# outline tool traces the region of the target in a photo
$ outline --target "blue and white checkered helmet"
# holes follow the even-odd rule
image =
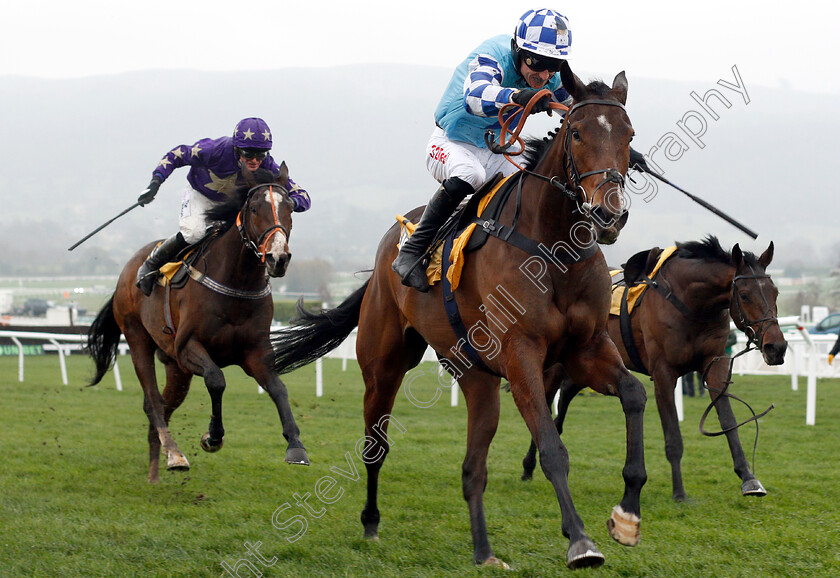
[[[526,12],[520,19],[514,34],[514,40],[518,49],[525,50],[546,57],[556,59],[568,59],[572,38],[568,18],[550,9],[537,9]]]

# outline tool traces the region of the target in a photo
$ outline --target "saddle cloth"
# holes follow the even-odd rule
[[[159,268],[160,275],[157,279],[157,284],[164,287],[169,284],[174,288],[181,288],[185,284],[189,274],[187,265],[192,259],[198,248],[197,246],[192,248],[186,253],[182,255],[180,260],[167,263]]]
[[[624,284],[615,283],[612,287],[610,315],[620,316],[621,303],[624,293],[628,292],[627,300],[628,304],[628,313],[632,313],[634,307],[640,300],[648,288],[648,285],[644,283],[639,283],[631,287]],[[663,265],[673,254],[677,249],[676,245],[663,250],[657,262],[651,271],[647,273],[647,277],[652,279],[658,272]],[[611,278],[615,278],[618,274],[624,271],[620,269],[610,271]]]
[[[466,258],[466,247],[477,226],[477,223],[471,223],[455,238],[449,258],[450,265],[447,275],[453,291],[457,288]],[[432,254],[426,272],[429,285],[433,285],[441,280],[443,251],[443,243],[440,243],[437,248]],[[476,210],[476,217],[480,217],[497,193],[509,180],[510,176],[498,181],[492,189],[481,197]],[[395,218],[402,227],[399,246],[415,231],[417,225],[398,213]]]

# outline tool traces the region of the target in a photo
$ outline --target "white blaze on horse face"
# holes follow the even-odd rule
[[[270,246],[266,247],[266,253],[270,253],[273,257],[279,261],[281,257],[285,256],[288,252],[288,240],[284,232],[280,229],[275,229],[274,233],[271,238]],[[279,215],[282,209],[282,205],[284,198],[283,194],[274,193],[267,187],[265,194],[265,199],[268,204],[274,204],[274,208],[275,214]]]
[[[608,133],[610,133],[612,129],[612,126],[607,119],[605,115],[601,114],[597,118],[598,123],[603,127],[605,128]]]

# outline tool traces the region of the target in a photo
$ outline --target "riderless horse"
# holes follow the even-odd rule
[[[784,361],[787,343],[778,324],[776,300],[779,292],[766,270],[772,260],[774,249],[773,243],[758,257],[735,244],[731,252],[724,250],[712,235],[701,242],[676,243],[675,251],[653,275],[649,277],[663,251],[657,247],[630,257],[624,269],[620,315],[610,315],[609,332],[628,368],[652,377],[657,405],[665,439],[665,455],[671,466],[673,498],[679,501],[686,500],[680,462],[684,450],[674,399],[676,379],[692,371],[700,372],[708,387],[733,459],[735,472],[742,481],[741,490],[744,496],[765,496],[766,490],[750,469],[739,439],[736,420],[730,402],[732,395],[726,392],[730,368],[725,350],[731,320],[761,352],[767,365],[781,365]],[[560,434],[568,406],[582,387],[573,383],[558,365],[549,371],[547,397],[551,400],[559,388],[558,416],[554,421]],[[625,288],[640,284],[646,285],[646,290],[630,312]],[[530,479],[536,463],[534,443],[523,461],[523,479]]]

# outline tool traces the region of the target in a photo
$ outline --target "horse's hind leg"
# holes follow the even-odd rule
[[[136,373],[144,392],[144,410],[150,422],[148,438],[150,447],[150,460],[148,476],[148,482],[153,483],[159,482],[159,458],[161,445],[167,456],[167,469],[185,470],[189,469],[189,464],[186,458],[180,450],[169,432],[165,415],[164,401],[158,389],[154,361],[155,344],[143,329],[134,328],[127,323],[124,333],[129,346],[130,353]]]
[[[718,399],[715,406],[720,424],[723,430],[728,430],[726,436],[733,462],[735,472],[742,481],[741,490],[744,496],[762,497],[766,495],[766,490],[761,483],[754,475],[744,453],[736,426],[737,422],[731,406],[729,398],[724,396]],[[724,382],[728,377],[728,364],[724,358],[715,363],[708,373],[708,380],[710,395],[712,399],[723,389]]]
[[[653,371],[655,395],[657,406],[664,437],[666,458],[670,465],[672,476],[672,498],[676,501],[685,501],[687,497],[684,487],[681,469],[681,459],[683,455],[684,448],[674,399],[676,382],[678,377],[676,371],[669,366],[662,364]]]
[[[507,564],[495,557],[489,543],[483,503],[483,496],[487,481],[487,456],[489,447],[497,429],[500,407],[498,378],[483,374],[474,373],[463,375],[458,381],[465,398],[468,411],[468,426],[467,449],[462,468],[462,488],[464,497],[468,504],[474,551],[474,560],[476,564],[498,566],[507,569]]]
[[[364,300],[373,304],[368,309],[363,305],[357,340],[357,355],[365,384],[364,407],[365,433],[365,463],[367,475],[367,497],[361,516],[365,538],[378,541],[378,528],[380,517],[378,506],[378,476],[390,447],[391,439],[386,433],[390,422],[405,431],[390,414],[402,380],[408,370],[418,364],[427,345],[412,329],[404,334],[399,318],[399,311],[389,298],[377,292],[376,286],[372,285]]]
[[[307,453],[300,439],[300,432],[293,415],[289,402],[286,386],[274,372],[266,364],[265,357],[262,353],[256,352],[246,358],[243,369],[256,380],[263,389],[267,391],[277,408],[283,429],[283,435],[288,445],[285,457],[285,461],[290,464],[303,465],[310,465]]]

